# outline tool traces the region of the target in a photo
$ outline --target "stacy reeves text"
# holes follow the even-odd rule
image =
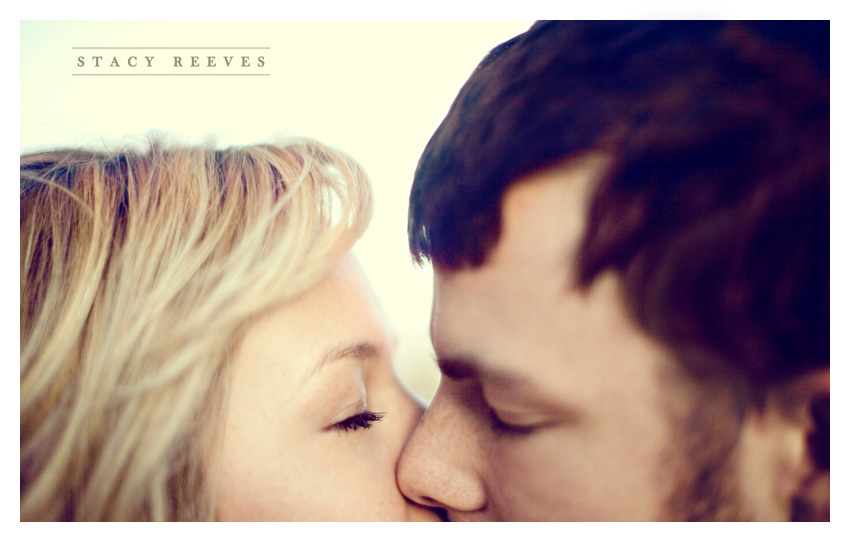
[[[104,68],[151,68],[156,67],[183,68],[225,68],[234,67],[239,68],[262,67],[266,66],[264,56],[253,57],[249,56],[220,56],[172,55],[165,60],[152,56],[131,56],[125,57],[97,55],[93,56],[77,56],[77,67]]]

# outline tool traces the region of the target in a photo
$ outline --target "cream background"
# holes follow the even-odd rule
[[[411,181],[420,153],[474,67],[491,48],[528,28],[533,21],[279,21],[275,22],[193,21],[22,21],[20,28],[20,153],[58,146],[142,143],[153,130],[178,143],[198,143],[210,138],[222,145],[260,143],[285,135],[307,135],[349,152],[364,166],[374,185],[377,209],[370,228],[355,249],[398,334],[400,350],[398,370],[403,380],[418,394],[428,401],[435,391],[438,378],[428,334],[432,282],[431,268],[415,269],[409,257],[406,238],[407,204]],[[263,51],[244,51],[247,56],[265,56],[265,68],[251,70],[272,74],[267,77],[203,77],[75,76],[71,73],[143,73],[143,69],[92,69],[91,55],[103,55],[102,67],[116,55],[122,67],[130,54],[139,55],[139,66],[146,65],[139,52],[75,50],[71,47],[155,47],[271,47]],[[153,50],[142,53],[156,56],[155,67],[170,67],[166,60],[174,52]],[[76,58],[86,56],[86,68],[78,68]],[[223,51],[201,51],[200,55],[221,55]]]
[[[108,114],[76,109],[85,105],[70,100],[68,86],[82,86],[61,70],[73,68],[73,56],[59,58],[60,47],[78,43],[73,38],[88,31],[104,32],[128,41],[137,34],[124,36],[115,22],[87,26],[83,23],[19,23],[20,19],[88,17],[124,18],[143,17],[153,18],[222,16],[226,4],[176,7],[156,0],[142,5],[113,1],[97,1],[96,9],[89,6],[92,2],[61,4],[57,2],[14,3],[6,8],[12,13],[5,20],[3,37],[9,69],[4,73],[13,80],[20,64],[20,87],[7,83],[6,133],[8,174],[12,175],[18,149],[15,140],[19,138],[21,153],[31,145],[70,144],[82,137],[96,138],[109,114],[122,115],[121,125],[113,126],[108,137],[144,133],[154,126],[143,120],[157,118],[160,129],[177,126],[182,137],[201,138],[201,133],[217,131],[221,137],[225,128],[234,128],[230,135],[236,138],[235,126],[262,126],[271,132],[274,123],[262,116],[274,111],[259,102],[243,103],[246,112],[253,112],[254,118],[242,118],[228,109],[221,108],[213,115],[202,116],[197,111],[193,118],[204,118],[205,127],[185,123],[188,113],[170,119],[163,104],[144,104],[142,92],[124,88],[132,98],[130,103],[109,95],[108,88],[94,95],[124,106]],[[503,22],[471,23],[414,22],[410,25],[433,25],[434,32],[421,31],[415,34],[403,23],[350,23],[354,25],[402,25],[401,39],[429,60],[421,66],[423,73],[429,73],[428,84],[409,85],[422,103],[406,110],[406,124],[413,124],[427,106],[433,119],[420,124],[414,147],[408,150],[413,157],[407,164],[399,157],[403,188],[395,189],[395,196],[385,194],[377,184],[383,179],[392,186],[392,173],[381,175],[364,156],[356,155],[367,168],[376,186],[378,205],[376,217],[360,247],[368,246],[380,222],[401,230],[374,267],[387,267],[388,283],[421,285],[426,301],[410,299],[403,287],[390,288],[398,299],[393,300],[381,284],[376,285],[385,306],[402,330],[406,322],[427,342],[427,317],[430,301],[430,270],[415,271],[409,263],[403,236],[404,225],[398,217],[406,213],[406,198],[412,172],[420,152],[472,68],[491,47],[526,28],[530,20],[519,24]],[[597,19],[666,18],[681,19],[720,18],[743,19],[775,18],[800,19],[831,19],[831,42],[836,54],[833,60],[832,87],[836,96],[843,96],[847,87],[846,69],[841,62],[847,49],[847,19],[838,16],[840,4],[830,0],[770,3],[758,1],[722,0],[683,2],[676,0],[647,0],[638,3],[619,0],[596,2],[553,2],[549,0],[534,0],[505,5],[438,1],[431,5],[379,2],[381,10],[361,4],[331,0],[317,5],[275,3],[256,6],[251,2],[239,3],[229,10],[228,16],[294,16],[355,18],[369,16],[452,18],[512,17]],[[478,538],[496,540],[517,539],[546,535],[647,540],[681,540],[712,541],[728,533],[740,537],[739,528],[729,525],[695,528],[686,524],[559,524],[500,524],[493,523],[470,528]],[[447,531],[438,525],[409,528],[401,524],[347,524],[312,524],[304,526],[304,534],[319,539],[326,535],[358,540],[374,540],[375,536],[417,540],[468,538],[472,531]],[[847,201],[847,184],[839,182],[830,186],[836,212],[832,213],[832,226],[838,234],[830,240],[835,246],[832,263],[836,277],[841,277],[848,268],[842,233],[847,231],[846,213],[840,212],[842,202]],[[169,533],[182,528],[181,536],[211,536],[214,540],[255,535],[259,528],[264,535],[274,528],[267,525],[221,524],[206,526],[188,525],[169,525]],[[94,526],[85,530],[85,535],[94,539],[110,539],[149,540],[157,526],[127,528],[121,524]],[[831,283],[836,318],[830,323],[839,338],[847,325],[841,311],[849,296],[843,280]],[[66,536],[66,528],[57,524],[42,525],[18,524],[20,534],[36,540]],[[838,462],[832,494],[833,505],[840,511],[847,509],[847,476]],[[349,56],[354,46],[350,42],[343,48],[333,45],[341,41],[330,30],[324,33],[328,43],[317,52],[300,54],[327,58],[334,54]],[[773,540],[798,539],[799,533],[785,524],[759,524],[758,533]],[[845,137],[840,129],[847,114],[842,100],[833,100],[834,147],[842,150]],[[831,524],[805,526],[806,530],[816,529],[815,537],[825,540],[839,540],[838,533],[844,532],[840,513]],[[12,398],[5,417],[9,436],[17,433],[14,400],[18,393],[14,375],[9,374],[7,396]],[[16,293],[9,292],[6,342],[14,349],[18,339],[15,327]],[[299,89],[311,87],[307,84],[287,86],[276,66],[272,71],[278,94],[309,93]],[[222,23],[228,37],[253,37],[250,23]],[[9,523],[18,522],[18,499],[9,491],[5,502]],[[847,167],[842,152],[834,153],[832,167],[837,179],[842,179]],[[168,42],[170,37],[188,36],[190,23],[180,22],[174,34],[160,33],[157,38]],[[847,438],[839,431],[831,443],[841,457],[847,454]],[[841,416],[848,409],[844,394],[836,394],[831,408]],[[6,247],[14,254],[18,247],[13,237],[16,225],[7,224]],[[843,341],[837,339],[832,346],[836,358],[842,358],[848,349]],[[173,80],[161,93],[187,97],[191,91],[179,92]],[[833,370],[839,385],[847,381],[843,364],[835,364]],[[313,119],[313,129],[303,134],[321,138],[321,117]],[[285,536],[294,533],[301,534],[299,526],[288,525],[273,532]],[[384,82],[392,80],[377,62],[372,68]],[[400,126],[403,120],[384,114],[384,125]],[[399,43],[383,55],[404,57]],[[454,81],[438,83],[432,77],[451,73]],[[271,23],[285,25],[290,29],[322,23]],[[13,468],[6,472],[6,487],[14,487]],[[396,148],[396,138],[382,137],[383,145]],[[245,85],[253,95],[261,90],[255,81]],[[471,27],[481,23],[485,28],[476,32],[480,39],[472,36]],[[384,155],[374,147],[374,155],[379,163],[385,164]],[[13,221],[14,209],[4,208],[7,220]],[[288,118],[291,122],[300,109],[290,107]],[[3,199],[10,208],[15,200],[11,193]],[[402,346],[410,351],[417,349],[409,344],[412,340],[405,339]],[[132,23],[144,37],[144,23]],[[248,131],[247,142],[262,140]],[[380,242],[372,242],[373,252],[380,252]],[[444,31],[454,24],[466,30]],[[373,278],[379,272],[370,267],[366,270]],[[148,24],[148,28],[158,28],[162,23]],[[7,283],[13,285],[17,279],[9,276]],[[423,355],[431,366],[430,352]],[[387,199],[397,202],[394,211]],[[226,96],[223,87],[215,95]],[[404,365],[416,365],[412,357]],[[84,25],[78,31],[71,30],[75,25]],[[196,94],[191,100],[206,100]],[[399,269],[405,278],[395,278]],[[387,212],[396,217],[381,218]],[[85,92],[77,90],[72,94],[79,96]],[[342,145],[326,137],[328,143]],[[15,460],[8,456],[7,466]],[[322,71],[314,68],[314,75]]]

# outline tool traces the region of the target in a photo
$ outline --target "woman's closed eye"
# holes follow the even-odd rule
[[[356,431],[362,428],[365,429],[369,429],[373,423],[382,420],[386,413],[377,413],[369,411],[363,411],[331,426],[341,432]]]

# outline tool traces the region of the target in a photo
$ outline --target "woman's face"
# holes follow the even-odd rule
[[[221,453],[218,466],[216,519],[227,521],[238,520],[354,521],[435,520],[437,515],[406,500],[398,490],[395,478],[396,463],[407,439],[423,410],[400,385],[393,370],[393,342],[381,309],[355,258],[350,253],[314,288],[262,317],[250,327],[234,353]]]

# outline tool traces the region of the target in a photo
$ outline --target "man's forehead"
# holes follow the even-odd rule
[[[598,180],[610,162],[608,156],[601,153],[590,153],[569,160],[558,165],[519,179],[506,191],[502,204],[500,237],[481,266],[457,269],[435,264],[435,292],[461,298],[488,295],[515,286],[521,290],[525,284],[538,286],[540,281],[554,288],[563,288],[572,274],[579,245],[584,233],[590,197]]]
[[[607,155],[600,153],[589,153],[571,159],[520,179],[508,188],[503,199],[502,208],[501,236],[493,252],[493,259],[525,257],[540,255],[563,254],[563,250],[579,242],[584,230],[591,194],[610,161]]]
[[[609,161],[603,154],[591,154],[553,167],[520,180],[507,191],[503,201],[502,234],[482,266],[456,269],[434,264],[434,301],[431,326],[432,338],[437,354],[451,356],[476,354],[484,358],[499,354],[500,345],[508,343],[522,323],[530,315],[554,312],[558,302],[572,286],[574,279],[575,257],[584,233],[589,194]]]

